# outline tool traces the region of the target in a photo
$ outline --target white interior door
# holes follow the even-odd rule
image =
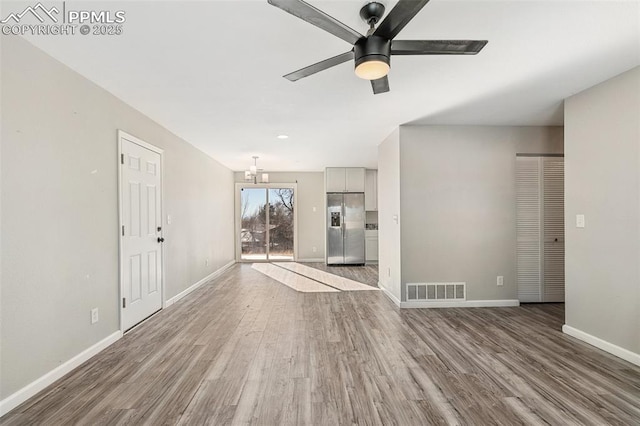
[[[121,274],[122,286],[121,317],[123,330],[127,330],[162,308],[162,243],[161,198],[162,170],[161,151],[121,131],[120,136],[121,158],[120,200],[121,204]]]

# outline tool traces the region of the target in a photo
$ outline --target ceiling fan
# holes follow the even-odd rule
[[[376,26],[384,14],[385,8],[383,4],[374,1],[363,6],[360,11],[360,16],[370,26],[365,36],[302,0],[267,0],[273,5],[352,44],[352,50],[285,75],[284,77],[291,81],[296,81],[350,60],[355,60],[355,74],[361,78],[370,80],[374,94],[389,92],[388,74],[390,67],[390,55],[475,55],[487,44],[487,40],[393,40],[397,35],[430,0],[400,0],[380,24]]]

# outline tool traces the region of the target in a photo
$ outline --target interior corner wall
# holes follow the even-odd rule
[[[636,354],[636,359],[640,360],[640,66],[569,98],[565,102],[565,157],[566,324],[576,330]],[[585,228],[575,228],[576,214],[585,214]]]
[[[2,94],[1,223],[2,295],[1,306],[0,401],[8,397],[119,330],[119,326],[117,129],[121,129],[164,150],[164,214],[172,214],[172,225],[165,224],[165,300],[171,298],[234,259],[233,226],[233,172],[107,92],[17,36],[2,36]],[[90,325],[90,309],[98,307],[100,322]]]
[[[325,257],[325,211],[324,172],[269,172],[269,183],[297,183],[297,204],[296,209],[298,240],[298,262],[316,261],[323,262]],[[246,183],[243,172],[235,172],[234,177],[236,183]]]
[[[467,300],[517,300],[516,265],[516,153],[563,153],[563,127],[439,126],[400,126],[400,184],[401,204],[402,301],[406,301],[404,283],[447,282],[467,282]],[[504,287],[496,286],[496,280],[499,275],[504,276]]]
[[[379,258],[378,262],[379,274],[379,284],[399,305],[401,298],[401,229],[400,212],[401,214],[400,195],[401,188],[400,175],[400,135],[398,128],[378,146],[378,224]]]

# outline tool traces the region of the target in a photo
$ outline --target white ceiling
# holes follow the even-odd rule
[[[351,49],[347,43],[272,6],[265,0],[219,1],[67,2],[67,7],[126,11],[126,19],[122,36],[30,37],[31,42],[235,171],[246,169],[257,154],[259,167],[269,171],[298,171],[321,170],[326,166],[377,166],[377,145],[400,124],[563,125],[562,99],[640,64],[640,3],[636,1],[544,1],[432,0],[400,34],[397,39],[488,39],[488,46],[477,56],[393,56],[389,93],[373,96],[369,83],[354,76],[352,63],[346,63],[291,84],[282,75]],[[310,1],[309,2],[362,33],[367,30],[357,13],[365,1]],[[291,136],[285,141],[275,138],[281,132]],[[388,12],[396,1],[385,1]]]

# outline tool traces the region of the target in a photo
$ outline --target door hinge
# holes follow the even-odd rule
[[[121,164],[124,164],[124,155],[122,152],[121,157]]]
[[[126,300],[124,297],[122,300],[122,307],[125,308],[126,308]]]
[[[122,236],[125,236],[125,228],[123,224],[122,227]]]

